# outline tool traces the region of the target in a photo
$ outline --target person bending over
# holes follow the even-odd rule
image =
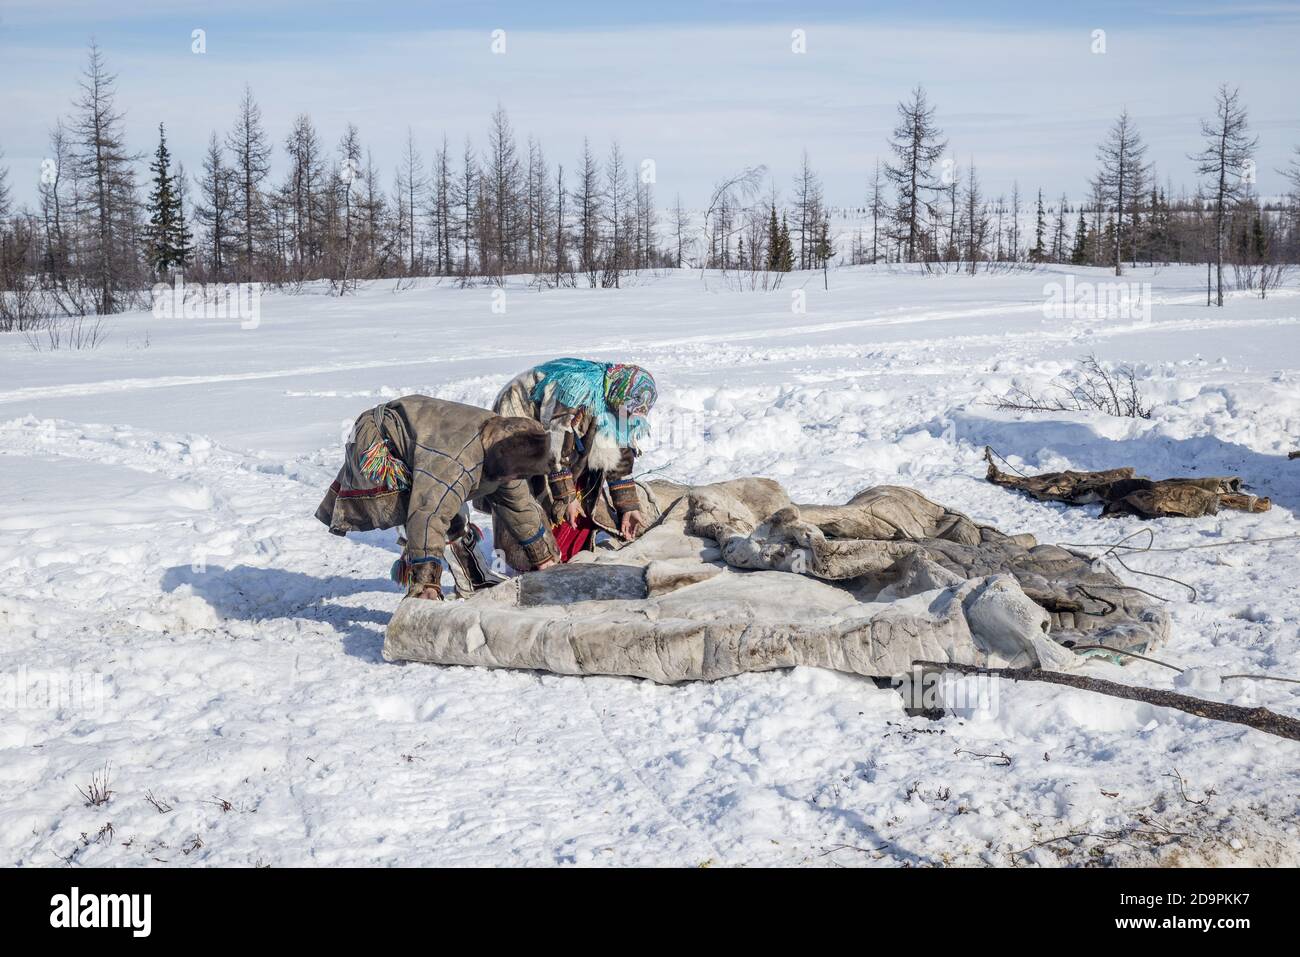
[[[658,396],[652,374],[636,365],[600,362],[562,357],[528,370],[509,382],[494,402],[494,411],[502,415],[528,417],[545,426],[550,438],[550,458],[546,476],[528,482],[533,495],[550,520],[556,548],[565,562],[580,550],[594,548],[594,533],[598,528],[630,542],[647,527],[652,510],[630,475],[639,451],[638,441],[649,434],[648,416]],[[510,529],[497,526],[494,539],[510,564],[524,560]]]
[[[406,586],[408,596],[440,600],[444,548],[468,533],[466,502],[492,514],[495,521],[510,537],[524,570],[548,568],[559,558],[547,516],[530,491],[527,479],[548,474],[551,459],[550,436],[535,419],[500,415],[477,407],[411,394],[380,405],[358,416],[346,445],[344,463],[315,514],[334,534],[405,526],[403,557],[394,565],[394,578]]]

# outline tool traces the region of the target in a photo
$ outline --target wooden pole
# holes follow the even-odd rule
[[[1275,713],[1263,707],[1251,708],[1211,701],[1175,692],[1140,687],[1076,674],[1036,669],[990,668],[971,665],[917,660],[912,663],[914,667],[976,675],[986,675],[1015,681],[1026,680],[1053,683],[1119,698],[1141,701],[1158,706],[1172,708],[1200,717],[1244,725],[1271,734],[1300,741],[1300,720]]]

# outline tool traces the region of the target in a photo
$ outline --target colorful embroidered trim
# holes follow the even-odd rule
[[[410,585],[411,579],[411,570],[409,564],[403,559],[399,557],[392,565],[390,569],[390,579],[396,583],[405,587]]]
[[[576,497],[576,486],[571,470],[564,470],[550,474],[549,480],[552,496],[558,500],[566,502]]]
[[[369,479],[381,487],[391,491],[404,491],[410,489],[410,475],[406,464],[393,455],[386,442],[380,438],[363,452],[359,462],[361,470]]]
[[[610,496],[616,511],[623,513],[640,509],[640,502],[635,481],[632,477],[607,482]]]

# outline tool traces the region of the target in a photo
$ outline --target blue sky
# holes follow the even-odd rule
[[[628,3],[335,3],[331,2],[0,0],[0,141],[17,198],[31,201],[48,129],[74,98],[88,38],[95,35],[118,79],[132,146],[151,150],[157,122],[166,122],[175,154],[195,173],[208,133],[229,128],[245,80],[251,84],[277,147],[297,112],[308,112],[331,146],[347,122],[356,122],[382,170],[392,174],[408,125],[427,156],[446,134],[456,147],[468,134],[481,144],[489,115],[498,102],[506,107],[520,137],[537,133],[551,161],[574,166],[585,133],[600,153],[617,137],[629,158],[655,160],[661,204],[680,191],[687,203],[700,203],[716,178],[747,164],[766,163],[778,188],[786,188],[805,147],[835,203],[861,203],[871,166],[885,151],[897,100],[919,81],[927,87],[957,164],[975,161],[990,193],[1009,192],[1014,178],[1024,190],[1081,195],[1094,166],[1095,147],[1118,110],[1127,106],[1146,137],[1162,183],[1193,184],[1187,153],[1197,148],[1199,118],[1210,110],[1219,81],[1239,85],[1260,139],[1259,186],[1266,194],[1283,188],[1275,171],[1300,143],[1300,107],[1295,70],[1300,37],[1300,2],[1095,3],[883,3],[666,0]],[[191,53],[193,29],[206,30],[207,53]],[[805,30],[807,53],[791,52],[791,31]],[[506,53],[493,54],[490,34],[505,29]],[[1106,53],[1093,53],[1093,30],[1106,31]]]

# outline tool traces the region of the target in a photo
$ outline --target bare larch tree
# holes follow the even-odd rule
[[[1100,165],[1097,177],[1093,181],[1094,190],[1103,204],[1114,207],[1115,213],[1114,269],[1116,277],[1122,275],[1125,204],[1144,190],[1148,168],[1144,161],[1146,147],[1128,113],[1125,109],[1111,128],[1107,138],[1099,147],[1097,157]]]
[[[1248,136],[1248,119],[1246,110],[1239,100],[1239,91],[1224,84],[1219,87],[1214,118],[1201,121],[1204,149],[1191,157],[1197,164],[1197,173],[1207,179],[1206,185],[1214,216],[1214,233],[1215,297],[1217,306],[1223,306],[1223,268],[1227,219],[1230,205],[1237,200],[1248,183],[1247,171],[1258,139]]]
[[[894,214],[895,228],[907,262],[915,262],[923,228],[923,218],[932,213],[928,197],[943,186],[933,178],[933,167],[947,147],[934,121],[935,108],[928,103],[924,89],[918,85],[912,92],[910,100],[898,103],[898,121],[890,145],[896,161],[885,165],[886,178],[898,190]]]
[[[136,243],[139,211],[133,167],[142,157],[128,152],[124,141],[123,116],[115,107],[115,75],[109,73],[99,48],[92,42],[72,120],[74,174],[84,187],[78,196],[78,214],[88,222],[87,272],[94,277],[97,313],[106,314],[119,310],[140,270]]]

